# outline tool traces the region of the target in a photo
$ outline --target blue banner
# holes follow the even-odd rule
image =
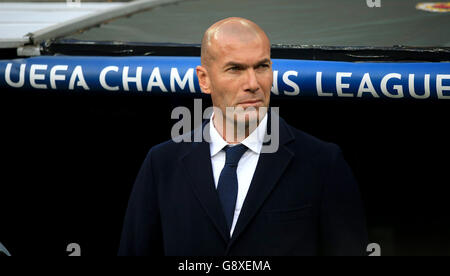
[[[54,56],[11,60],[0,60],[0,89],[4,88],[21,90],[88,91],[95,92],[157,94],[182,93],[195,95],[202,92],[199,87],[195,69],[200,63],[199,57],[82,57]],[[450,99],[450,62],[434,63],[387,63],[314,61],[298,60],[274,59],[273,64],[274,83],[272,89],[272,96],[294,97],[347,98],[429,99]]]

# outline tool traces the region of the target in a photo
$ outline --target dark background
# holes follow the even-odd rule
[[[152,146],[170,138],[170,128],[176,121],[170,119],[172,108],[181,105],[193,107],[193,97],[129,95],[95,95],[61,92],[29,92],[12,90],[1,92],[0,109],[2,121],[0,206],[1,214],[0,241],[15,255],[67,255],[66,246],[73,242],[80,243],[83,255],[115,255],[118,248],[123,218],[134,179],[147,152]],[[359,183],[365,206],[370,233],[370,241],[381,244],[382,255],[448,255],[450,251],[450,225],[447,213],[448,158],[449,154],[447,124],[449,103],[445,101],[424,101],[342,100],[284,99],[272,98],[272,106],[279,106],[281,115],[288,123],[319,138],[340,145]],[[203,102],[205,108],[211,103],[207,96]]]

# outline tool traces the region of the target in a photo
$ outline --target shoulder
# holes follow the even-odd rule
[[[300,156],[310,158],[331,159],[335,159],[341,152],[340,148],[337,144],[327,141],[318,138],[306,132],[296,128],[292,126],[285,122],[285,126],[286,126],[290,133],[294,138],[287,146],[297,154]]]
[[[177,158],[183,156],[187,151],[191,143],[183,142],[175,142],[175,141],[171,139],[166,141],[159,144],[155,145],[150,149],[148,153],[148,157],[150,157],[154,160],[159,160],[159,161],[167,159],[172,161]]]
[[[151,158],[153,160],[157,160],[158,163],[164,163],[164,161],[172,162],[184,156],[191,150],[193,146],[197,145],[203,142],[195,142],[194,138],[194,134],[197,129],[186,134],[176,137],[170,139],[158,144],[153,146],[148,152],[147,159]]]

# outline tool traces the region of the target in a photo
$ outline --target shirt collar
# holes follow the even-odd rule
[[[266,131],[267,127],[267,113],[263,119],[254,131],[245,139],[241,143],[254,152],[260,154]],[[229,144],[224,140],[215,127],[213,122],[213,118],[214,114],[212,114],[210,118],[210,136],[211,140],[210,147],[211,156],[215,155],[223,149],[223,148]]]

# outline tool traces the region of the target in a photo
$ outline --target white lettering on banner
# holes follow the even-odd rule
[[[316,87],[318,95],[319,96],[333,96],[333,95],[330,91],[330,93],[323,92],[322,87],[322,72],[317,72],[316,75]]]
[[[273,84],[271,89],[271,93],[276,94],[274,95],[279,95],[278,84],[278,72],[277,70],[273,70]]]
[[[357,97],[362,97],[362,94],[366,92],[371,93],[373,97],[378,98],[379,98],[379,96],[376,92],[371,80],[370,75],[369,73],[365,73],[363,77],[358,90]],[[367,88],[366,86],[367,84]]]
[[[195,93],[194,80],[194,70],[193,68],[189,68],[186,73],[183,79],[182,80],[180,76],[177,68],[171,68],[170,79],[170,84],[171,90],[172,92],[176,92],[175,86],[175,82],[177,83],[180,88],[180,89],[184,89],[187,83],[189,83],[189,89],[191,93]]]
[[[158,87],[164,92],[168,92],[162,80],[159,67],[155,67],[152,72],[148,82],[147,88],[147,92],[151,92],[154,85]]]
[[[450,86],[444,86],[442,82],[444,79],[449,80],[450,80],[450,74],[438,74],[436,78],[436,87],[438,99],[450,99],[450,95],[444,95],[443,91],[450,91]]]
[[[293,91],[287,91],[285,90],[283,91],[285,95],[291,96],[295,96],[299,94],[300,90],[298,85],[294,82],[289,79],[289,76],[298,76],[298,72],[296,71],[286,71],[283,75],[283,81],[286,85],[291,87],[292,89],[293,87]]]
[[[401,80],[401,74],[395,73],[390,73],[383,77],[381,83],[381,90],[384,95],[391,98],[400,98],[404,97],[403,92],[403,87],[400,85],[394,85],[393,88],[397,93],[398,94],[391,94],[387,89],[387,82],[391,79],[395,78]]]
[[[130,77],[129,74],[129,66],[125,66],[123,69],[122,78],[123,83],[123,87],[125,91],[129,91],[129,85],[127,85],[131,82],[136,83],[137,90],[141,92],[142,90],[143,92],[142,85],[142,73],[143,67],[137,67],[136,72],[136,77]]]
[[[113,87],[108,85],[106,81],[106,75],[110,72],[112,71],[119,72],[119,67],[115,66],[108,66],[101,71],[99,79],[100,83],[101,86],[105,89],[109,91],[117,91],[120,89],[119,86],[115,86]]]
[[[353,73],[349,72],[337,72],[336,75],[336,88],[338,96],[343,97],[352,97],[355,95],[348,93],[346,93],[344,94],[342,89],[344,88],[348,88],[351,86],[348,84],[343,84],[342,82],[342,78],[345,77],[351,77]]]
[[[94,83],[87,84],[83,68],[80,64],[74,68],[70,65],[22,64],[12,63],[0,63],[4,81],[0,86],[6,85],[15,88],[31,87],[35,89],[73,90],[79,87],[85,90],[90,90],[89,84],[97,89],[109,91],[146,91],[150,92],[157,88],[164,92],[168,92],[168,87],[173,92],[187,89],[192,93],[196,93],[194,68],[184,68],[172,67],[169,72],[165,71],[161,72],[160,67],[152,67],[144,74],[144,66],[135,67],[127,66],[108,66],[104,68],[98,68],[99,72],[89,70],[89,80]],[[450,99],[450,74],[437,74],[433,75],[429,73],[420,75],[418,81],[416,74],[389,73],[384,75],[377,72],[324,72],[320,71],[308,73],[300,79],[300,72],[295,70],[280,71],[274,70],[271,91],[274,95],[298,96],[302,90],[302,85],[307,85],[308,89],[304,93],[321,97],[355,97],[359,98],[370,97],[375,98],[386,97],[394,99],[400,99],[406,96],[416,99],[427,99],[431,97],[439,99]],[[431,81],[436,84],[431,91]],[[315,82],[315,89],[308,86]],[[186,73],[180,75],[181,70]],[[315,73],[315,81],[313,75],[310,73]],[[92,74],[99,74],[93,77]]]
[[[16,82],[12,81],[11,76],[12,63],[8,63],[6,67],[5,74],[5,80],[8,85],[15,88],[20,88],[24,86],[25,82],[25,76],[26,64],[22,64],[20,65],[19,74],[19,80]]]
[[[75,81],[76,83],[76,86],[82,87],[86,90],[90,90],[85,80],[82,68],[82,66],[76,66],[71,76],[69,84],[69,90],[74,90],[75,85]],[[76,81],[76,80],[78,79],[77,83]]]
[[[30,75],[30,83],[33,88],[38,89],[47,89],[47,85],[45,84],[40,84],[36,83],[36,81],[43,80],[45,80],[45,74],[39,74],[35,72],[38,71],[47,70],[48,65],[34,64],[32,66],[31,64]]]
[[[425,74],[424,81],[424,93],[425,94],[421,95],[416,94],[414,84],[414,74],[409,74],[408,79],[409,92],[412,97],[418,99],[425,99],[430,97],[430,74]]]
[[[388,91],[388,84],[389,80],[395,78],[401,80],[402,76],[396,73],[391,73],[384,76],[380,84],[380,91],[386,96],[392,98],[404,98],[404,88],[401,84],[393,85],[393,90],[398,93],[394,94]],[[410,91],[411,97],[418,99],[424,99],[429,98],[431,93],[430,88],[430,74],[424,74],[424,91],[423,95],[418,95],[415,90],[415,82],[414,84],[415,74],[409,74],[408,91]],[[373,97],[378,98],[380,97],[376,90],[369,73],[365,73],[360,81],[358,90],[356,93],[356,97],[362,98],[365,93],[370,93]],[[336,91],[338,97],[353,97],[352,93],[343,93],[342,88],[349,88],[349,84],[342,84],[342,77],[350,77],[350,73],[346,73],[336,72]],[[317,95],[320,97],[330,97],[334,95],[332,92],[324,92],[322,86],[322,72],[316,72],[316,85]],[[450,97],[450,95],[446,96],[442,94],[437,97],[444,98]]]
[[[64,75],[59,75],[58,76],[57,71],[66,71],[68,70],[68,66],[66,65],[57,65],[53,67],[52,68],[50,72],[50,82],[51,88],[55,90],[57,89],[56,82],[57,81],[64,81],[66,80],[66,76]]]

